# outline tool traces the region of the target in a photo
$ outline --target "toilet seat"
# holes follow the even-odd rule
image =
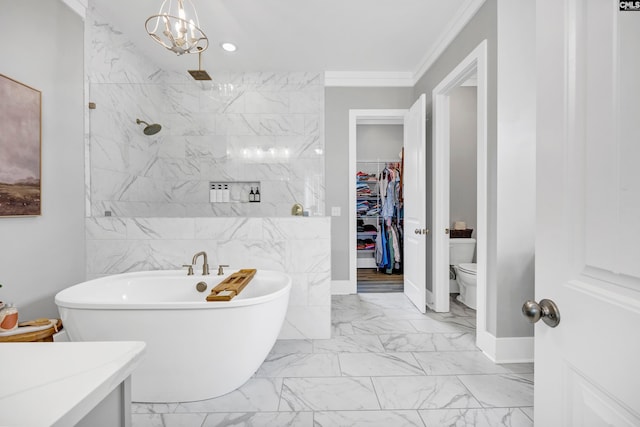
[[[460,271],[467,274],[473,275],[477,275],[477,264],[475,263],[462,263],[457,266],[459,270]]]

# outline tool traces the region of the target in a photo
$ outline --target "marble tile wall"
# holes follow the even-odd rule
[[[330,254],[330,217],[248,218],[141,218],[93,217],[86,219],[87,243],[87,275],[88,279],[119,273],[159,269],[180,269],[183,264],[190,263],[193,255],[202,250],[207,252],[210,266],[213,271],[218,264],[229,264],[231,269],[252,268],[282,271],[291,275],[293,282],[288,311],[279,339],[316,339],[329,338],[331,333]]]
[[[90,216],[104,216],[106,211],[121,217],[281,216],[288,215],[293,203],[299,202],[313,215],[324,215],[324,77],[322,72],[296,72],[280,73],[262,72],[228,73],[208,69],[214,81],[194,81],[189,75],[160,69],[144,57],[144,50],[133,44],[98,11],[91,7],[86,20],[86,66],[88,101],[96,103],[97,109],[89,110],[87,122],[87,197]],[[209,203],[209,181],[261,182],[261,203]],[[162,131],[154,136],[144,136],[141,125],[135,123],[136,118],[163,125]]]

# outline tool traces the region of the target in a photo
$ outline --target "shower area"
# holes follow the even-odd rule
[[[194,55],[184,55],[184,72],[161,70],[144,56],[145,49],[157,48],[150,39],[150,46],[136,46],[124,37],[103,13],[90,6],[85,23],[85,106],[85,157],[87,260],[87,279],[130,271],[158,269],[179,269],[198,251],[207,250],[212,270],[219,264],[229,264],[234,268],[255,268],[289,272],[294,280],[290,304],[281,338],[329,338],[330,332],[330,219],[324,216],[324,77],[322,72],[277,73],[263,72],[225,72],[207,68],[212,80],[195,80],[188,72],[194,62]],[[227,186],[231,194],[229,198],[214,199],[213,184]],[[293,203],[301,203],[309,217],[291,217]],[[260,201],[249,201],[249,191],[259,186]]]

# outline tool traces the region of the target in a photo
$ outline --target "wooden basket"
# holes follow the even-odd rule
[[[473,229],[458,230],[452,229],[450,231],[450,238],[470,238],[472,237]]]

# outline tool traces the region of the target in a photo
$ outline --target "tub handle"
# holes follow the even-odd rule
[[[224,275],[224,272],[223,267],[229,267],[229,265],[218,265],[218,271],[217,275]]]
[[[193,266],[194,265],[186,264],[181,266],[184,267],[182,268],[186,267],[188,268],[187,273],[187,275],[194,275]]]

